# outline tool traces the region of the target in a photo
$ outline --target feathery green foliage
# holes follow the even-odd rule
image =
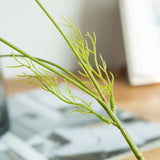
[[[20,55],[16,55],[13,53],[10,55],[4,55],[0,56],[1,57],[5,57],[9,56],[13,57],[18,64],[17,66],[9,66],[15,68],[19,67],[23,67],[30,70],[31,74],[26,74],[24,71],[22,75],[17,75],[22,78],[25,78],[26,84],[35,84],[44,90],[50,92],[56,96],[61,100],[66,103],[73,105],[78,107],[72,112],[79,112],[83,114],[93,114],[106,123],[111,124],[119,129],[133,152],[135,156],[138,160],[145,160],[145,159],[140,151],[121,123],[116,114],[115,100],[113,92],[114,78],[113,74],[111,72],[107,73],[107,65],[100,54],[101,65],[98,64],[97,54],[96,47],[96,36],[94,32],[92,36],[88,31],[84,38],[79,28],[75,24],[73,20],[69,18],[67,19],[63,18],[65,22],[65,26],[70,28],[72,30],[70,33],[70,39],[68,39],[64,33],[57,24],[51,16],[39,1],[35,0],[40,7],[44,12],[63,37],[70,47],[78,60],[78,64],[82,67],[82,72],[79,71],[80,74],[86,78],[88,78],[88,81],[82,81],[76,76],[61,66],[49,61],[34,57],[22,50],[6,40],[0,37],[0,41],[12,48],[20,53]],[[103,107],[104,111],[108,114],[108,118],[95,112],[92,105],[92,101],[88,103],[79,97],[73,94],[69,88],[69,82],[80,89],[85,92],[92,97]],[[57,76],[59,76],[63,78],[65,82],[65,87],[66,93],[61,91],[58,83]],[[89,62],[90,57],[94,57],[95,68],[91,65],[90,60]],[[88,83],[96,88],[92,90],[88,87]],[[110,100],[110,103],[107,102],[105,96],[109,96]],[[92,45],[91,49],[87,40],[89,39]],[[56,69],[62,70],[60,71]]]
[[[59,85],[57,80],[57,76],[56,76],[51,72],[45,69],[40,68],[36,66],[32,60],[28,60],[21,56],[16,55],[16,57],[12,51],[12,55],[15,60],[19,65],[13,66],[7,66],[10,68],[25,67],[25,68],[30,70],[31,72],[31,74],[26,74],[24,71],[22,75],[17,75],[18,77],[23,78],[24,78],[24,80],[20,79],[21,81],[25,82],[29,85],[34,84],[41,88],[42,89],[53,94],[58,98],[64,102],[78,107],[79,108],[74,110],[70,113],[77,112],[84,114],[93,114],[106,123],[116,125],[116,124],[109,119],[95,112],[92,107],[92,102],[88,103],[79,97],[74,95],[69,88],[69,86],[66,80],[65,81],[65,86],[66,95],[60,90]]]
[[[64,18],[63,19],[65,20],[66,24],[63,24],[67,27],[71,28],[72,30],[72,32],[70,34],[71,37],[70,42],[76,52],[76,56],[79,57],[80,57],[79,65],[80,65],[84,73],[83,73],[79,71],[80,74],[85,77],[89,79],[91,81],[84,81],[85,84],[90,84],[94,85],[94,80],[93,82],[91,76],[95,75],[98,79],[99,82],[99,80],[103,82],[101,85],[101,83],[97,83],[104,96],[105,97],[108,93],[110,96],[110,102],[112,111],[115,111],[115,102],[113,94],[114,75],[110,72],[110,74],[112,78],[112,80],[110,80],[107,70],[107,66],[105,61],[104,61],[102,56],[100,54],[100,57],[102,65],[100,65],[98,64],[96,46],[96,37],[95,33],[93,33],[93,38],[88,31],[87,33],[86,36],[87,37],[90,39],[92,45],[92,49],[89,48],[88,42],[83,36],[80,29],[78,28],[72,19],[68,18],[71,21],[69,21]],[[94,57],[94,60],[96,68],[96,71],[90,63],[89,59],[91,53]],[[102,71],[105,75],[105,79],[103,76]],[[86,68],[83,66],[85,66],[89,69],[87,71]],[[96,79],[95,79],[96,81],[98,80]],[[94,91],[97,92],[97,90]]]

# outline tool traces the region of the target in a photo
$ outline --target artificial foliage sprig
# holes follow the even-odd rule
[[[19,65],[13,66],[7,66],[10,68],[15,68],[24,67],[30,70],[31,72],[31,74],[26,74],[24,71],[22,75],[17,75],[18,77],[23,78],[25,79],[20,81],[26,82],[28,85],[33,84],[37,85],[39,87],[44,90],[53,94],[62,101],[64,102],[78,107],[78,109],[73,110],[72,113],[74,112],[78,112],[84,114],[93,114],[106,123],[116,125],[116,124],[109,119],[95,112],[92,107],[92,102],[88,103],[83,100],[83,99],[79,97],[74,95],[71,91],[69,87],[68,83],[65,79],[65,86],[66,95],[60,90],[57,78],[53,73],[47,70],[40,68],[37,67],[32,60],[28,60],[23,57],[18,55],[16,57],[12,51],[12,56]],[[20,59],[20,60],[17,58],[18,56]]]
[[[88,42],[83,36],[79,28],[77,28],[76,23],[75,25],[74,21],[69,18],[68,18],[71,22],[71,23],[65,19],[63,18],[65,20],[66,24],[63,24],[66,26],[71,28],[72,30],[71,34],[70,32],[71,37],[70,42],[76,52],[76,54],[81,60],[79,63],[79,64],[83,70],[84,73],[83,73],[79,71],[80,74],[85,77],[91,80],[86,82],[96,86],[96,89],[100,88],[99,89],[99,94],[103,93],[102,98],[104,101],[104,97],[108,94],[110,95],[110,103],[112,111],[116,112],[115,111],[115,102],[113,94],[113,90],[114,78],[113,74],[110,72],[110,74],[112,78],[112,80],[110,80],[107,70],[107,66],[101,55],[100,56],[101,61],[102,65],[100,65],[98,64],[96,46],[96,37],[95,33],[93,33],[93,38],[88,31],[86,35],[91,40],[92,46],[93,49],[90,49],[88,43]],[[94,69],[89,60],[90,56],[90,54],[93,54],[94,58],[95,65],[97,70]],[[92,80],[94,78],[93,74],[100,80],[104,83],[103,84],[97,83],[97,79]],[[105,75],[105,79],[103,76],[101,70]],[[84,67],[85,65],[88,69],[88,70]]]
[[[96,47],[96,36],[94,32],[92,36],[88,31],[84,38],[81,32],[72,19],[68,18],[68,19],[63,18],[65,22],[65,26],[71,28],[70,36],[69,40],[59,26],[39,1],[35,0],[40,7],[48,17],[63,37],[68,44],[71,49],[78,60],[78,64],[82,67],[82,72],[79,71],[80,74],[86,78],[88,78],[88,81],[81,81],[78,77],[61,66],[49,61],[34,57],[24,51],[6,40],[0,37],[0,41],[7,45],[13,49],[19,52],[21,54],[16,55],[13,53],[10,55],[1,55],[1,57],[5,57],[10,56],[14,58],[18,65],[10,67],[23,67],[30,70],[31,74],[24,73],[18,77],[24,78],[28,84],[35,84],[44,90],[53,94],[57,97],[64,102],[78,107],[72,112],[79,112],[83,114],[93,114],[106,123],[111,124],[119,129],[129,145],[135,156],[139,160],[145,160],[145,159],[139,149],[121,123],[116,114],[116,111],[114,95],[113,93],[114,77],[112,73],[107,71],[107,66],[101,55],[100,56],[101,64],[98,64],[98,61]],[[106,116],[101,115],[94,111],[92,104],[92,102],[86,102],[81,98],[73,94],[70,89],[68,83],[70,83],[82,90],[92,97],[102,106],[104,110],[108,115]],[[65,82],[65,86],[66,94],[61,90],[58,83],[57,76],[59,76],[63,78]],[[95,69],[91,64],[89,60],[91,55],[94,59]],[[88,84],[93,85],[95,89],[91,90],[88,86]],[[109,96],[110,100],[110,104],[106,99],[105,96]],[[88,38],[92,45],[91,49],[87,40]]]

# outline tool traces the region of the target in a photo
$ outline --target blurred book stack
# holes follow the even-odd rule
[[[114,127],[106,124],[102,122],[93,115],[84,115],[75,112],[71,114],[70,112],[74,110],[76,106],[72,106],[64,103],[55,97],[55,96],[40,89],[35,90],[8,97],[9,113],[11,126],[10,131],[1,137],[0,150],[0,156],[4,160],[79,160],[83,159],[88,160],[110,160],[119,159],[130,154],[130,151],[127,144],[121,135],[121,133]],[[117,110],[117,114],[120,119],[138,146],[145,150],[156,147],[156,146],[160,145],[160,125],[152,122],[146,121],[137,117],[133,114],[125,111]],[[93,101],[93,99],[84,93],[72,87],[71,91],[88,102]],[[100,105],[94,101],[93,104],[93,108],[98,112],[105,115],[105,113]],[[64,88],[63,84],[60,88]]]

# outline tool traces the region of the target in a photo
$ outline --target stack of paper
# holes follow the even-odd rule
[[[3,158],[3,160],[75,160],[79,160],[83,159],[88,160],[101,160],[118,159],[118,157],[122,157],[129,153],[129,147],[119,131],[113,126],[105,124],[93,115],[83,115],[79,113],[69,113],[77,107],[69,105],[62,102],[53,95],[38,89],[36,90],[15,95],[8,98],[9,109],[11,125],[11,129],[10,132],[3,136],[0,148],[0,157],[6,156],[5,154],[15,158]],[[140,119],[131,113],[123,111],[117,110],[117,114],[120,119],[138,146],[145,148],[151,148],[160,144],[160,125]],[[75,88],[71,88],[72,92],[82,98],[88,102],[93,101],[93,99]],[[97,102],[93,102],[93,108],[98,112],[105,115],[105,113],[102,108]]]

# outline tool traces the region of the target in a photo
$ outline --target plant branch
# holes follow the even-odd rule
[[[103,101],[107,101],[106,100],[100,88],[98,83],[91,72],[89,70],[79,55],[73,46],[64,33],[60,28],[52,17],[48,12],[38,0],[35,0],[40,7],[48,17],[60,33],[68,44],[69,46],[75,54],[78,59],[84,68],[87,73],[94,84],[97,90],[100,95],[100,96]]]
[[[41,66],[42,66],[47,69],[53,72],[67,80],[82,90],[87,93],[98,101],[104,109],[105,109],[109,116],[113,121],[116,125],[117,128],[119,128],[122,134],[126,140],[130,147],[133,152],[137,158],[139,160],[145,160],[142,154],[134,142],[117,117],[112,111],[106,102],[104,101],[96,95],[72,79],[62,73],[57,71],[51,67],[40,61],[30,55],[24,51],[20,49],[14,45],[4,39],[0,37],[0,41],[17,51],[26,57],[27,57]]]
[[[70,76],[74,79],[84,87],[91,91],[92,93],[93,91],[86,86],[83,82],[84,81],[82,81],[75,75],[71,72],[59,65],[55,63],[51,62],[50,61],[35,57],[33,57],[39,61],[43,62],[50,65],[55,67],[59,69]],[[0,57],[13,57],[13,55],[12,54],[7,54],[3,55],[0,55]],[[30,58],[28,57],[23,55],[15,54],[14,55],[14,56],[19,57],[21,57]]]
[[[32,61],[36,63],[50,71],[58,75],[71,83],[79,88],[86,93],[94,98],[102,106],[109,116],[110,120],[109,119],[94,112],[90,107],[91,103],[89,104],[85,104],[87,103],[82,100],[80,100],[84,103],[84,107],[81,103],[76,105],[80,107],[82,113],[89,113],[89,112],[93,113],[99,118],[103,121],[107,123],[111,123],[119,129],[129,145],[134,154],[138,160],[145,160],[145,159],[140,151],[128,133],[125,129],[120,121],[116,115],[114,111],[115,107],[115,104],[113,94],[113,83],[114,79],[112,75],[112,82],[110,82],[104,61],[102,61],[103,65],[99,70],[99,68],[96,55],[96,49],[95,45],[96,39],[95,40],[89,35],[88,35],[94,45],[93,51],[89,50],[87,42],[83,40],[83,36],[82,36],[80,31],[79,30],[77,31],[81,34],[76,35],[81,39],[83,44],[83,48],[81,48],[83,56],[87,57],[86,58],[86,62],[84,59],[78,51],[77,48],[80,49],[80,45],[78,41],[74,41],[77,43],[74,43],[70,42],[64,33],[57,24],[47,11],[43,6],[38,0],[35,0],[57,29],[66,41],[78,59],[81,66],[85,73],[93,84],[97,90],[98,94],[92,91],[83,83],[75,76],[71,73],[63,68],[53,63],[43,60],[37,58],[32,56],[16,46],[4,39],[0,37],[0,41],[17,51],[23,56],[28,58],[31,60],[30,63],[26,60],[25,61],[26,65],[17,60],[18,63],[20,63],[19,67],[20,67],[24,66],[28,68],[34,73],[34,77],[38,78],[42,86],[39,86],[42,88],[47,91],[53,92],[53,94],[57,96],[61,99],[65,101],[66,103],[77,104],[74,101],[75,96],[71,94],[70,90],[68,90],[69,93],[71,97],[72,101],[71,101],[60,92],[55,77],[55,84],[50,82],[51,81],[51,77],[49,76],[49,72],[47,71],[42,70],[46,75],[47,76],[43,76],[41,72],[36,68],[32,62]],[[100,79],[104,82],[108,88],[110,93],[111,106],[108,104],[102,92],[104,88],[98,82],[94,76],[94,74],[98,75]],[[89,64],[88,58],[89,54],[89,52],[93,53],[96,65],[98,72],[95,71]],[[100,70],[101,69],[106,72],[105,73],[109,83],[105,82],[101,75]],[[69,75],[65,75],[65,74],[58,71],[49,65],[51,65],[55,67],[68,74]],[[86,43],[87,51],[86,56],[85,54],[84,43]],[[77,32],[76,28],[72,27]],[[72,20],[73,25],[75,25],[73,21]],[[32,77],[29,74],[29,78]],[[28,75],[24,75],[24,77],[26,76]],[[76,46],[73,45],[75,44]],[[52,87],[53,84],[53,89]]]
[[[41,66],[42,66],[47,69],[67,80],[82,90],[94,98],[98,101],[102,101],[99,97],[89,90],[87,90],[89,89],[82,86],[82,85],[72,79],[66,75],[58,71],[46,64],[40,61],[34,57],[30,55],[21,49],[11,43],[4,39],[5,38],[0,37],[0,41],[7,45],[18,52],[24,56],[29,58],[31,60],[35,62]],[[109,105],[107,108],[105,108],[106,106],[104,108],[110,116],[111,109],[110,111]]]

